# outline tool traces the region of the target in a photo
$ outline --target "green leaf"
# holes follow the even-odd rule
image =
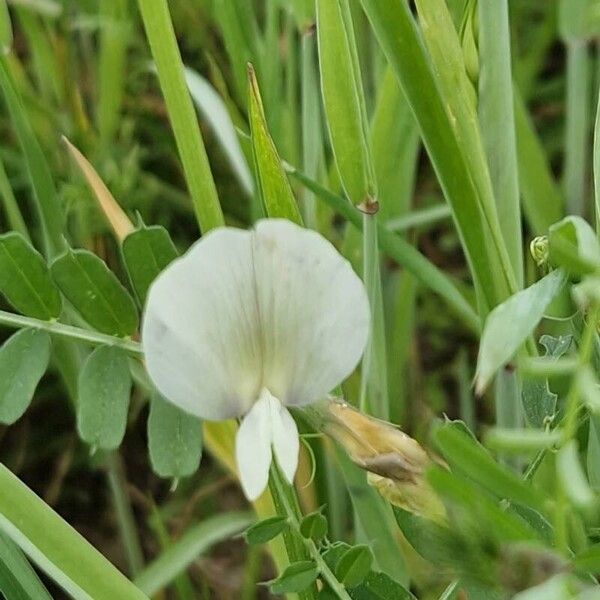
[[[374,178],[369,145],[366,130],[366,120],[362,84],[356,56],[356,46],[348,0],[317,0],[317,28],[321,85],[326,118],[337,169],[346,194],[353,204],[367,206],[375,199]]]
[[[48,333],[31,329],[22,329],[6,341],[0,350],[0,422],[6,424],[12,424],[23,415],[30,404],[38,384],[47,369],[50,357],[51,342]]]
[[[354,507],[356,528],[363,532],[366,540],[378,540],[373,549],[377,568],[381,570],[397,581],[404,583],[407,579],[407,569],[397,539],[394,534],[394,521],[390,506],[373,487],[368,484],[364,472],[351,462],[347,454],[338,449],[336,455]]]
[[[584,510],[593,511],[596,503],[596,496],[591,488],[583,469],[579,457],[578,444],[576,440],[571,440],[559,450],[556,459],[556,465],[558,478],[566,494],[570,499],[574,505]]]
[[[5,54],[9,52],[12,45],[13,39],[12,26],[6,0],[0,0],[0,54]]]
[[[256,171],[264,205],[268,216],[272,218],[285,218],[300,225],[302,221],[295,198],[273,141],[268,131],[258,84],[253,67],[248,64],[248,108],[250,124],[252,145]]]
[[[77,408],[77,426],[80,437],[94,448],[115,449],[121,444],[126,428],[132,381],[129,369],[127,355],[120,348],[109,346],[101,346],[92,352],[84,364],[79,379],[79,388]]]
[[[348,590],[348,593],[353,600],[415,600],[415,597],[404,587],[385,573],[371,571],[367,576],[362,583],[352,589]],[[351,547],[347,544],[343,542],[335,542],[324,551],[323,556],[326,563],[333,572],[342,555],[346,553]],[[326,585],[320,593],[319,599],[333,600],[339,597]]]
[[[595,544],[576,555],[573,559],[574,566],[579,570],[596,574],[600,572],[600,544]]]
[[[309,587],[316,579],[318,575],[318,567],[313,561],[307,560],[293,563],[287,567],[279,577],[269,583],[269,589],[272,594],[283,594],[299,592]]]
[[[64,214],[46,157],[33,131],[12,78],[6,57],[0,56],[0,88],[3,93],[9,111],[24,155],[28,173],[33,191],[35,206],[43,233],[44,253],[47,258],[52,258],[64,249],[66,245],[63,236],[65,221]]]
[[[227,158],[235,175],[244,191],[251,197],[254,192],[254,181],[241,147],[236,130],[228,111],[227,106],[212,85],[203,77],[195,71],[189,68],[185,68],[185,76],[187,85],[193,100],[204,118],[211,127]]]
[[[583,275],[593,273],[600,268],[600,244],[594,231],[588,223],[583,218],[575,216],[568,216],[550,228],[548,237],[549,247],[549,262],[556,266],[563,267],[570,273],[574,275]]]
[[[373,554],[370,548],[365,545],[358,545],[350,548],[341,556],[337,563],[335,571],[337,579],[348,588],[353,588],[363,582],[371,570],[373,562]]]
[[[317,542],[323,539],[327,535],[328,529],[328,525],[327,520],[321,512],[315,511],[304,516],[300,524],[300,532],[303,537]]]
[[[132,285],[140,304],[144,304],[149,287],[159,273],[177,257],[178,253],[167,231],[161,226],[142,227],[126,236],[122,243],[122,251],[124,260]]]
[[[496,462],[483,446],[476,441],[472,436],[465,433],[464,426],[459,422],[450,422],[439,427],[433,435],[436,443],[451,466],[500,498],[507,498],[519,503],[533,507],[543,512],[544,501],[541,495],[534,487],[524,482],[516,475],[505,467]]]
[[[199,466],[202,453],[202,435],[201,420],[196,417],[184,412],[176,406],[167,401],[158,394],[154,394],[151,401],[148,422],[148,446],[153,471],[161,477],[178,479],[195,473]]]
[[[266,543],[279,535],[289,527],[289,523],[287,517],[281,516],[275,516],[263,520],[250,526],[244,533],[244,537],[249,545],[256,545]]]
[[[169,11],[168,0],[138,0],[145,31],[156,67],[169,118],[197,219],[203,232],[224,224],[224,220],[211,170],[195,112],[185,80],[184,69]]]
[[[548,379],[542,379],[524,378],[522,385],[522,400],[523,406],[528,423],[533,427],[538,428],[544,427],[547,419],[551,419],[554,415],[556,411],[557,399],[557,395],[549,390]],[[552,362],[556,362],[570,347],[572,340],[572,336],[561,336],[554,338],[548,335],[545,335],[540,338],[540,343],[545,349],[545,359]]]
[[[482,226],[482,214],[486,214],[491,233],[496,233],[495,238],[498,242],[498,224],[488,200],[486,207],[473,180],[474,174],[469,169],[447,111],[448,100],[440,94],[440,84],[411,13],[411,8],[405,0],[360,0],[385,56],[396,74],[408,102],[412,108],[424,142],[446,198],[453,209],[453,213],[478,291],[482,293],[488,306],[493,307],[508,294],[510,288],[509,273],[504,272],[501,288],[490,265],[497,265],[501,257],[501,245],[492,250],[486,231]]]
[[[586,455],[587,463],[587,473],[590,485],[595,490],[600,490],[600,417],[597,415],[590,415],[589,422],[589,427],[587,449]]]
[[[518,165],[519,165],[519,180],[523,203],[523,210],[534,235],[542,235],[546,233],[552,224],[564,217],[564,204],[561,192],[553,177],[544,148],[538,136],[521,95],[516,90],[515,97],[515,117]]]
[[[54,261],[50,268],[52,276],[64,295],[85,320],[94,328],[104,333],[125,337],[132,335],[136,331],[138,324],[137,310],[133,300],[117,278],[100,258],[85,250],[69,250]]]
[[[508,362],[541,320],[547,307],[560,291],[565,282],[565,276],[563,270],[556,270],[531,286],[515,294],[498,306],[489,314],[485,323],[479,350],[475,380],[477,393],[481,394],[487,386],[497,370]]]
[[[19,233],[10,232],[0,236],[0,290],[15,309],[22,314],[44,320],[49,320],[59,317],[62,307],[62,301],[58,290],[51,278],[47,265],[42,257]]]
[[[52,600],[52,598],[29,563],[20,550],[8,536],[0,534],[0,595],[4,594],[5,598],[12,600]]]
[[[506,543],[507,540],[517,542],[536,541],[544,537],[542,533],[516,510],[505,510],[498,500],[504,496],[490,497],[489,492],[473,482],[472,478],[455,468],[453,473],[436,466],[431,468],[427,475],[428,479],[432,486],[445,501],[461,509],[468,520],[467,524],[469,528],[475,526],[486,532],[484,538],[489,541],[494,539],[498,543]],[[436,529],[436,536],[439,544],[448,544],[445,557],[438,553],[437,557],[439,562],[456,564],[456,560],[464,561],[466,557],[457,557],[452,554],[453,550],[456,546],[455,531],[445,533],[442,529]],[[463,539],[460,545],[472,545],[468,539]],[[432,559],[431,547],[426,555]]]
[[[36,564],[43,571],[76,600],[116,600],[148,600],[146,596],[130,582],[101,554],[3,465],[0,465],[0,529],[18,545]]]
[[[350,591],[351,600],[417,600],[411,592],[384,573],[376,572],[370,572],[362,583]]]
[[[153,597],[161,590],[168,586],[179,574],[183,572],[214,545],[220,542],[227,540],[243,531],[253,519],[252,515],[246,512],[228,512],[209,517],[203,521],[187,528],[184,534],[138,574],[134,580],[135,585],[146,594]],[[110,596],[105,599],[116,600],[115,596]],[[140,592],[141,599],[147,597]]]
[[[510,258],[510,262],[519,287],[523,287],[523,247],[518,169],[513,85],[511,69],[511,37],[508,0],[499,2],[482,2],[478,4],[479,18],[479,59],[481,69],[479,79],[478,109],[480,126],[488,162],[500,227]]]

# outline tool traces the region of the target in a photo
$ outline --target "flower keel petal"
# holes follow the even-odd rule
[[[236,459],[242,488],[247,498],[252,501],[258,498],[267,486],[272,455],[271,444],[271,411],[270,400],[268,396],[261,396],[241,422],[236,438]]]
[[[271,427],[272,445],[275,457],[280,468],[289,483],[293,484],[294,477],[298,466],[299,450],[299,437],[296,423],[285,406],[278,400],[269,394],[270,398],[271,414]]]

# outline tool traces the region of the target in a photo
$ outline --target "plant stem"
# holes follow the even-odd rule
[[[389,418],[389,408],[385,338],[385,326],[383,318],[380,265],[378,238],[377,215],[364,213],[363,218],[363,278],[369,300],[371,311],[371,327],[370,338],[363,362],[361,383],[360,406],[363,412],[373,414],[381,418]]]
[[[139,343],[128,339],[120,338],[110,335],[77,327],[54,321],[45,321],[38,319],[15,314],[5,311],[0,311],[0,324],[13,328],[21,328],[28,327],[46,331],[51,334],[64,338],[85,342],[95,346],[102,345],[107,345],[119,347],[129,354],[139,357],[143,356],[142,348]]]
[[[284,481],[278,469],[274,465],[271,470],[270,488],[274,498],[279,498],[283,510],[293,526],[295,530],[299,530],[300,522],[300,513],[294,489]],[[342,600],[351,600],[350,596],[347,592],[343,584],[339,582],[321,555],[315,543],[311,540],[306,540],[298,535],[298,537],[303,543],[303,550],[308,552],[318,566],[321,575],[331,588],[334,593]],[[289,560],[293,560],[291,555]]]
[[[583,216],[586,211],[585,201],[587,169],[589,112],[591,76],[591,72],[587,44],[582,40],[570,40],[567,46],[567,98],[564,184],[568,213]]]
[[[600,317],[600,305],[594,305],[588,313],[586,323],[579,346],[578,368],[574,374],[565,403],[561,447],[565,446],[577,435],[578,421],[577,417],[580,405],[580,374],[587,366],[592,358],[593,344],[597,324]],[[568,517],[569,507],[563,485],[558,481],[556,499],[555,528],[556,546],[564,552],[569,552],[568,535]]]
[[[133,514],[126,489],[127,482],[125,478],[122,460],[118,452],[114,451],[107,454],[107,476],[112,496],[121,537],[127,558],[131,575],[135,576],[141,571],[144,565],[143,555]]]

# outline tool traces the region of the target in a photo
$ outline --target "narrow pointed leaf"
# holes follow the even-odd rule
[[[40,580],[38,576],[21,551],[8,536],[0,534],[0,593],[12,600],[52,600],[52,598]]]
[[[453,209],[453,213],[468,261],[478,288],[488,306],[492,307],[505,297],[510,282],[505,281],[502,289],[498,289],[490,265],[501,259],[492,249],[482,227],[482,211],[484,207],[447,112],[446,103],[440,92],[440,85],[434,72],[408,3],[403,0],[360,0],[381,47],[396,75],[418,123],[423,140],[445,195]]]
[[[185,176],[198,222],[203,232],[224,224],[224,220],[206,151],[190,95],[185,82],[184,68],[170,14],[168,0],[138,0],[139,7],[161,87]]]
[[[435,442],[452,468],[463,474],[500,498],[506,498],[525,505],[541,510],[544,503],[542,494],[505,467],[496,462],[484,447],[465,431],[464,424],[457,422],[451,422],[439,427],[434,435]],[[438,491],[442,489],[435,486]]]
[[[53,257],[65,248],[63,233],[65,222],[64,215],[50,169],[43,151],[32,129],[11,76],[6,58],[0,56],[0,86],[24,155],[28,173],[33,191],[35,206],[43,233],[44,243],[44,254],[49,258]]]
[[[38,252],[19,234],[14,231],[0,236],[0,291],[17,311],[27,316],[48,320],[56,318],[60,315],[62,304],[60,294],[50,275],[46,262]]]
[[[199,74],[190,68],[185,68],[185,76],[187,85],[195,104],[212,129],[230,163],[232,170],[245,192],[251,196],[254,191],[254,182],[239,141],[237,133],[225,103],[209,82]]]
[[[263,202],[268,216],[274,218],[285,218],[298,224],[302,223],[299,210],[289,182],[274,144],[268,130],[257,80],[253,68],[248,65],[249,114],[252,144],[256,170]]]
[[[13,40],[12,26],[6,0],[0,0],[0,53],[9,53]]]
[[[68,593],[75,600],[115,600],[148,600],[146,595],[130,582],[98,551],[4,466],[0,463],[0,529],[12,539],[37,565],[43,571]]]
[[[346,194],[353,204],[358,205],[364,203],[366,207],[374,198],[375,194],[369,145],[366,133],[364,103],[362,85],[355,55],[356,51],[356,44],[347,0],[317,0],[317,29],[322,92],[326,118],[337,169]]]
[[[80,437],[92,447],[109,450],[116,449],[122,441],[126,428],[132,381],[128,364],[128,358],[124,351],[116,347],[102,346],[92,352],[86,361],[80,374],[77,410],[77,426]]]
[[[124,260],[132,285],[140,304],[144,304],[149,287],[160,272],[173,260],[177,257],[177,251],[168,233],[162,226],[143,226],[130,234],[122,241],[122,251]]]
[[[119,281],[102,260],[95,255],[85,250],[70,250],[55,260],[51,266],[51,273],[62,292],[73,306],[89,324],[101,332],[124,337],[132,335],[138,327],[138,316],[134,301]]]
[[[193,474],[199,467],[202,451],[202,436],[201,421],[197,418],[184,412],[155,393],[151,401],[148,423],[148,446],[153,471],[161,477],[178,479]]]
[[[552,300],[557,296],[565,282],[566,278],[563,270],[556,270],[528,288],[514,295],[493,310],[486,320],[481,340],[477,364],[476,381],[476,388],[478,393],[482,393],[497,370],[509,361],[538,324]]]
[[[47,333],[31,329],[23,329],[8,339],[0,349],[0,423],[11,424],[21,417],[30,404],[38,384],[48,367],[50,356],[51,342]]]

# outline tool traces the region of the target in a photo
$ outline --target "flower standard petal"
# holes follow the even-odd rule
[[[304,229],[284,220],[263,220],[257,224],[253,240],[256,289],[263,339],[263,385],[285,404],[300,405],[312,402],[329,392],[352,372],[363,354],[369,334],[370,314],[367,296],[363,284],[350,265],[327,240],[314,231]]]
[[[271,408],[269,395],[263,394],[244,418],[239,427],[236,437],[236,457],[241,485],[246,497],[252,501],[259,497],[268,483],[269,471],[272,457],[271,442]]]
[[[161,273],[149,290],[142,331],[142,339],[148,373],[159,391],[169,400],[184,410],[202,418],[217,420],[241,416],[249,410],[261,389],[262,363],[260,347],[259,320],[255,298],[254,266],[252,260],[252,232],[222,227],[206,235],[184,255]]]

